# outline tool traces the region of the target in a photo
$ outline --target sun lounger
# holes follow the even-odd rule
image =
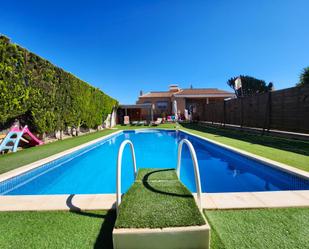
[[[162,118],[157,118],[157,120],[156,121],[151,123],[151,125],[156,126],[162,123]]]
[[[146,125],[146,121],[144,119],[143,121],[139,121],[138,124],[141,125]]]

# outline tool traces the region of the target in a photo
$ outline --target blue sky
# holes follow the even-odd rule
[[[166,90],[169,84],[177,83],[182,87],[215,87],[229,90],[226,82],[230,77],[242,74],[247,74],[274,83],[276,89],[294,86],[297,81],[302,68],[309,65],[309,0],[218,0],[154,1],[150,0],[138,1],[133,0],[121,1],[80,1],[57,1],[10,0],[0,2],[0,33],[7,35],[14,42],[36,53],[116,98],[122,103],[132,103],[136,101],[139,91]]]

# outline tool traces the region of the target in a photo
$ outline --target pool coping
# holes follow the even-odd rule
[[[304,207],[309,207],[309,190],[296,190],[294,191],[275,191],[253,192],[241,192],[219,193],[203,193],[201,197],[201,204],[203,209],[213,210],[232,209],[243,209],[266,208],[281,208]],[[196,199],[196,194],[193,194],[195,197]]]
[[[75,211],[84,210],[110,209],[115,207],[116,194],[78,194],[74,195],[64,194],[62,195],[22,195],[16,196],[4,195],[0,195],[0,211],[32,211],[71,210]],[[259,208],[286,207],[309,207],[309,190],[296,190],[292,191],[242,192],[220,193],[202,193],[202,208],[207,209],[236,209]],[[0,182],[38,167],[66,155],[118,134],[126,130],[120,130],[110,134],[64,151],[51,156],[10,171],[0,175]],[[252,159],[304,178],[309,179],[309,173],[281,163],[268,159],[253,154],[209,139],[182,129],[174,129],[188,134],[217,145]],[[126,131],[135,131],[135,129],[129,129]],[[161,129],[164,130],[174,130],[172,129]]]
[[[58,210],[67,211],[96,210],[102,210],[115,209],[116,194],[77,194],[75,195],[63,194],[61,195],[40,195],[0,196],[0,211],[54,211]],[[258,192],[242,192],[220,193],[203,193],[201,196],[201,205],[203,209],[211,210],[234,209],[272,208],[306,207],[309,207],[309,190],[298,190],[296,191],[280,191]],[[196,199],[196,192],[192,194]]]

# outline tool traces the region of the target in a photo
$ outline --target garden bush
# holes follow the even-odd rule
[[[92,86],[60,68],[55,66],[48,61],[11,42],[7,37],[0,35],[0,126],[3,127],[10,125],[14,119],[19,119],[22,123],[30,125],[32,129],[40,133],[47,133],[59,130],[63,130],[67,127],[79,127],[94,128],[100,125],[107,116],[111,112],[113,107],[118,104],[116,100],[107,95],[99,89]]]

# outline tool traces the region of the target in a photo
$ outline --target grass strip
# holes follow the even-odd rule
[[[176,227],[204,225],[205,221],[200,212],[191,193],[180,181],[176,181],[177,178],[175,170],[171,169],[144,169],[139,170],[138,177],[139,181],[136,181],[124,196],[121,204],[119,208],[119,214],[116,221],[116,228],[153,228]]]
[[[245,249],[249,248],[262,249],[266,248],[295,249],[301,249],[308,248],[309,242],[309,208],[277,208],[273,209],[254,209],[250,210],[204,211],[207,219],[211,226],[211,249]]]
[[[114,211],[95,211],[79,212],[54,211],[50,212],[0,212],[0,248],[18,248],[22,249],[43,248],[48,248],[52,249],[61,248],[71,249],[76,248],[95,249],[99,248],[112,249],[112,232],[115,219],[115,215]],[[204,211],[211,226],[211,249],[245,249],[249,248],[262,249],[266,248],[299,249],[308,248],[309,242],[309,208],[277,208],[275,209],[262,209],[214,211]]]
[[[112,232],[115,219],[115,211],[95,211],[79,212],[57,211],[51,212],[0,212],[0,248],[17,248],[22,249],[43,248],[56,249],[60,248],[71,249],[82,248],[95,249],[99,248],[112,249]]]

